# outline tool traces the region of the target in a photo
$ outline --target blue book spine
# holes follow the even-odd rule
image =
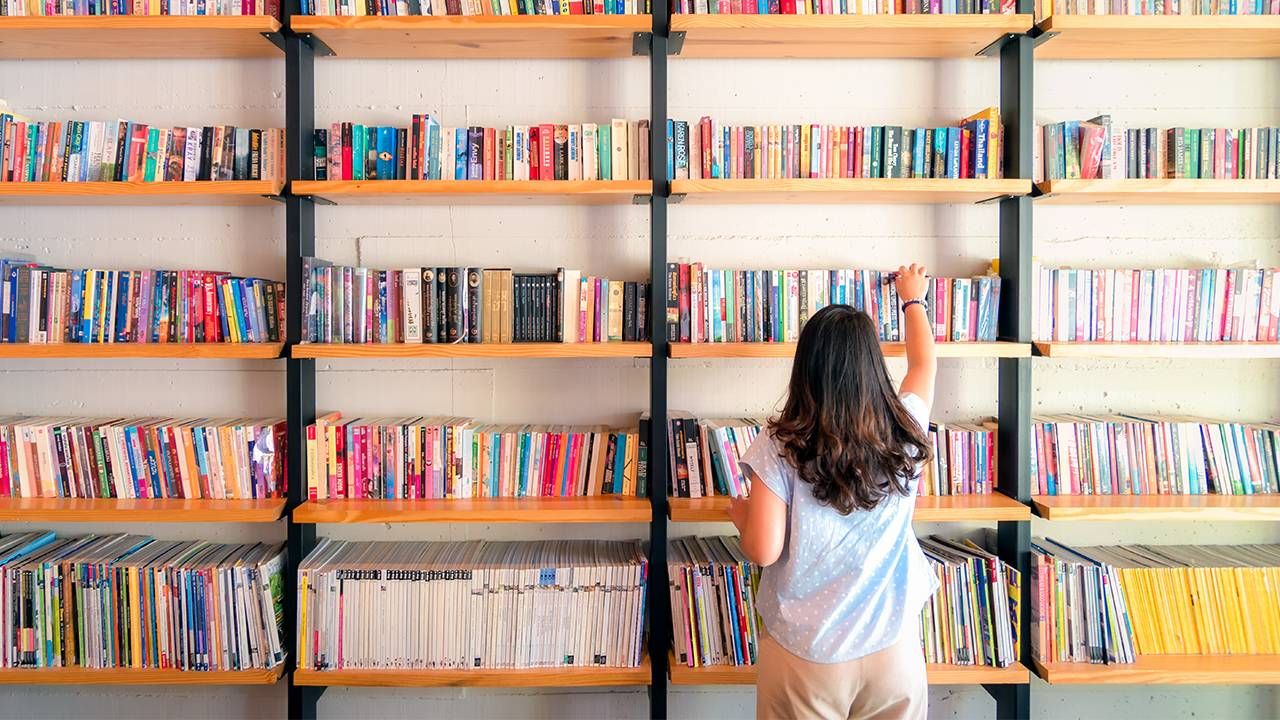
[[[667,119],[667,126],[666,134],[667,142],[667,176],[668,180],[674,180],[674,167],[675,163],[674,154],[674,123],[671,119]]]
[[[235,278],[228,281],[230,287],[233,307],[228,309],[228,313],[235,313],[236,316],[235,321],[240,330],[241,342],[247,339],[248,328],[243,310],[243,292],[240,284]]]
[[[613,474],[612,489],[615,494],[620,494],[622,489],[625,464],[627,437],[626,433],[619,433],[617,437],[617,446],[615,456],[615,465]]]
[[[989,171],[987,161],[988,149],[987,142],[990,122],[985,119],[979,119],[971,122],[972,147],[974,156],[971,165],[973,169],[973,177],[979,179],[987,179]]]
[[[98,306],[101,310],[95,320],[95,338],[97,342],[107,342],[110,338],[110,328],[113,315],[113,310],[110,303],[117,280],[117,271],[111,271],[104,274],[101,299]]]
[[[81,324],[80,320],[82,309],[82,298],[84,275],[84,270],[72,270],[71,274],[70,291],[70,317],[68,322],[70,334],[70,342],[81,342]]]
[[[732,170],[731,172],[732,162],[731,131],[726,127],[721,129],[722,161],[722,178],[728,179],[732,177]]]
[[[480,127],[471,127],[466,130],[466,179],[473,180],[483,180],[484,128]],[[551,142],[554,138],[540,138],[540,142]]]
[[[951,127],[947,129],[947,177],[951,179],[956,179],[960,177],[961,143],[959,127]]]
[[[255,290],[255,281],[248,279],[243,279],[238,282],[241,287],[242,307],[244,315],[244,326],[248,329],[246,340],[250,342],[259,342],[265,339],[263,329],[258,322],[257,301],[257,294]]]
[[[913,161],[912,172],[914,178],[924,178],[925,154],[925,133],[923,129],[918,129],[914,134],[913,149]]]
[[[455,128],[454,147],[454,155],[455,159],[454,176],[454,180],[465,180],[468,178],[467,155],[467,138],[468,132],[466,128]]]
[[[128,272],[118,272],[118,289],[115,311],[115,342],[128,342],[127,325],[129,314],[129,288],[132,274]]]
[[[428,137],[428,179],[437,180],[441,179],[441,169],[439,148],[441,147],[440,130],[439,124],[431,117],[427,115],[426,122]]]
[[[367,134],[365,126],[357,124],[352,126],[352,180],[361,180],[365,179],[365,167],[367,160],[366,150]]]
[[[377,173],[378,179],[395,179],[397,174],[396,139],[396,128],[390,127],[378,127],[377,132]]]

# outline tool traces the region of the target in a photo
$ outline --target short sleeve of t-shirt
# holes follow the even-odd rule
[[[930,409],[928,405],[918,396],[912,393],[904,393],[900,395],[900,399],[906,409],[922,430],[928,432]]]
[[[740,461],[744,469],[749,470],[786,504],[790,505],[792,494],[792,474],[788,472],[779,456],[770,433],[765,430],[758,434]]]

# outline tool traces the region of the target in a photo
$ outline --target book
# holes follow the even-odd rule
[[[576,343],[622,341],[625,334],[640,343],[648,340],[648,282],[611,280],[565,268],[543,273],[514,272],[508,268],[459,267],[378,269],[334,265],[308,257],[305,265],[303,341],[323,343],[492,343],[553,342]],[[361,308],[377,310],[362,313]]]
[[[1229,268],[1082,269],[1033,267],[1034,287],[1033,339],[1037,341],[1072,342],[1150,342],[1173,343],[1234,342],[1277,342],[1280,331],[1280,268],[1233,267]]]
[[[1108,114],[1085,121],[1067,121],[1037,126],[1037,137],[1041,139],[1036,176],[1046,180],[1075,179],[1280,179],[1280,158],[1276,155],[1280,144],[1280,127],[1230,128],[1125,128],[1113,125]]]
[[[888,271],[864,270],[729,270],[708,268],[700,263],[667,263],[668,285],[672,294],[667,303],[668,340],[672,342],[794,342],[801,330],[800,312],[803,307],[805,318],[829,304],[846,304],[871,316],[882,342],[901,342],[904,328],[900,304]],[[998,323],[1000,277],[992,273],[971,278],[930,278],[926,304],[937,342],[995,342]],[[806,298],[800,298],[801,276],[804,280]]]
[[[1247,15],[1278,14],[1280,8],[1269,2],[1212,2],[1208,0],[1143,0],[1139,2],[1123,2],[1119,0],[1084,2],[1069,0],[1038,0],[1033,6],[1037,23],[1056,14],[1085,15]]]
[[[940,586],[926,603],[921,613],[920,634],[926,662],[967,666],[1008,667],[1018,661],[1021,640],[1018,636],[1021,612],[1019,601],[1021,577],[1017,569],[979,543],[932,535],[919,538],[920,547]]]
[[[238,277],[222,271],[188,270],[117,270],[56,268],[31,261],[0,258],[0,343],[60,344],[65,343],[260,343],[283,341],[285,283],[266,279]]]
[[[56,537],[49,531],[18,533],[0,539],[0,581],[7,592],[0,596],[0,612],[6,620],[0,669],[76,667],[102,669],[144,668],[191,672],[231,671],[273,668],[283,662],[283,583],[285,552],[282,545],[260,543],[224,544],[198,540],[159,540],[150,536],[121,534]]]
[[[724,666],[750,666],[758,663],[761,634],[755,598],[760,579],[760,568],[747,559],[736,536],[678,538],[668,543],[667,559],[673,630],[673,651],[676,662],[687,667]]]
[[[183,182],[195,180],[262,180],[285,181],[283,129],[258,129],[211,126],[200,128],[164,128],[125,121],[36,121],[14,114],[0,113],[0,182]]]
[[[0,0],[0,16],[139,16],[152,15],[195,16],[216,16],[249,15],[281,18],[281,3],[277,0],[208,0],[198,3],[192,3],[179,0],[154,0],[97,4],[77,2],[29,2],[25,0]]]
[[[39,497],[125,499],[250,499],[283,497],[286,490],[286,427],[283,418],[247,419],[132,417],[95,418],[0,416],[0,497]]]
[[[1002,133],[998,108],[988,108],[949,128],[911,128],[899,126],[775,125],[723,126],[717,135],[713,129],[720,124],[706,115],[697,122],[673,121],[667,126],[670,155],[668,179],[725,179],[748,178],[781,179],[810,178],[904,178],[965,179],[1002,177]]]
[[[639,541],[557,540],[522,542],[354,542],[324,538],[299,565],[296,591],[299,609],[297,658],[300,667],[307,670],[378,669],[459,670],[572,667],[639,667],[644,654],[645,596],[649,569],[644,548]],[[389,608],[373,607],[362,599],[375,588],[385,588]],[[594,618],[577,624],[578,632],[561,632],[572,625],[553,618]],[[421,617],[421,623],[387,623],[387,615],[398,618]],[[343,642],[352,637],[368,638],[366,643]]]
[[[890,15],[899,14],[1006,14],[1016,12],[1016,4],[1009,0],[965,0],[941,2],[937,0],[830,0],[785,0],[769,2],[732,2],[728,0],[675,0],[671,12],[681,14],[823,15],[838,14]]]
[[[636,495],[636,488],[647,484],[647,478],[638,477],[636,463],[617,461],[639,445],[638,429],[553,425],[492,425],[460,417],[346,418],[335,412],[318,419],[307,431],[307,488],[310,499],[338,498],[392,500],[522,497],[574,497],[608,495]]]

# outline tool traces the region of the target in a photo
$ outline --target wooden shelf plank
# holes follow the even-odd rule
[[[293,31],[310,33],[325,43],[340,58],[631,58],[634,33],[651,31],[652,19],[650,15],[575,15],[571,16],[487,16],[327,17],[295,16],[292,20]]]
[[[742,343],[669,343],[669,354],[671,358],[781,358],[790,359],[794,357],[796,343],[785,343],[746,342]],[[964,358],[1029,357],[1031,353],[1031,344],[1006,342],[949,342],[935,344],[938,358]],[[905,343],[881,343],[882,352],[888,357],[905,357]]]
[[[1065,358],[1170,358],[1177,359],[1188,358],[1217,359],[1257,359],[1280,358],[1280,343],[1135,343],[1101,342],[1034,342],[1036,354],[1044,357]]]
[[[1113,205],[1156,204],[1187,205],[1192,204],[1259,204],[1280,203],[1280,180],[1180,179],[1107,179],[1103,180],[1055,180],[1038,183],[1036,202],[1040,204]]]
[[[635,358],[651,356],[652,346],[647,342],[608,342],[604,343],[506,343],[408,344],[339,344],[305,343],[292,346],[291,353],[294,358],[511,358],[517,359],[540,358]]]
[[[1200,655],[1142,655],[1132,664],[1099,665],[1086,663],[1045,663],[1034,661],[1036,674],[1052,684],[1158,684],[1269,685],[1280,684],[1280,655],[1266,655],[1204,656]]]
[[[632,204],[634,196],[651,194],[651,181],[547,181],[389,180],[360,181],[292,181],[291,190],[295,195],[311,196],[340,205],[416,205],[439,204],[455,205],[468,204],[494,205],[547,204]]]
[[[4,669],[0,671],[0,685],[273,685],[280,679],[283,673],[284,662],[269,670],[230,671],[189,671],[123,668],[101,669],[76,667]]]
[[[647,498],[611,496],[544,498],[502,498],[435,500],[334,500],[308,501],[293,511],[293,521],[303,523],[411,523],[434,522],[465,523],[627,523],[650,522],[651,506]]]
[[[159,205],[275,205],[283,184],[272,181],[193,181],[186,182],[0,182],[0,205],[115,205],[136,206]]]
[[[281,356],[284,343],[77,343],[43,344],[0,344],[0,359],[32,358],[36,359],[81,358],[103,359],[110,358],[166,358],[189,359],[275,359]]]
[[[671,17],[672,30],[685,33],[683,48],[677,57],[700,58],[920,58],[973,57],[1005,34],[1028,32],[1033,18],[1028,14],[958,15],[758,15],[676,14]]]
[[[279,33],[281,22],[270,16],[56,16],[52,17],[0,17],[0,59],[163,58],[280,58],[283,52],[262,33]]]
[[[1019,664],[1004,668],[973,666],[959,666],[940,664],[926,664],[929,685],[1028,684],[1030,674],[1027,668]],[[756,683],[756,666],[711,666],[692,668],[679,663],[671,656],[668,663],[670,680],[673,685],[751,685]]]
[[[1036,59],[1197,59],[1220,58],[1280,58],[1280,17],[1257,15],[1148,15],[1138,16],[1116,15],[1053,15],[1037,25],[1042,32],[1055,34],[1036,47]]]
[[[226,523],[267,523],[276,521],[283,515],[285,499],[235,500],[170,499],[95,499],[73,498],[0,498],[0,521],[45,522],[67,522]]]
[[[1130,495],[1087,496],[1043,496],[1032,498],[1036,514],[1048,520],[1151,521],[1181,520],[1211,522],[1232,521],[1280,521],[1280,495],[1225,496],[1221,495],[1160,495],[1156,496]]]
[[[511,669],[401,670],[295,670],[293,676],[295,685],[308,686],[385,687],[575,687],[598,686],[646,686],[651,684],[651,667],[647,655],[637,668],[594,667]]]
[[[1027,506],[1001,493],[995,493],[988,495],[956,496],[916,496],[913,520],[917,522],[1013,521],[1030,520],[1030,510]],[[672,522],[729,522],[728,510],[729,498],[722,496],[695,499],[672,497],[668,499],[668,514]]]
[[[853,203],[903,204],[979,203],[1003,197],[1026,195],[1032,190],[1029,180],[918,179],[702,179],[702,180],[672,180],[671,191],[676,201],[684,203],[728,204],[810,204]]]

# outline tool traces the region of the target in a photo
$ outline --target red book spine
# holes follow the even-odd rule
[[[690,265],[686,263],[680,263],[678,272],[679,276],[678,300],[680,317],[680,342],[690,342],[690,308],[691,304],[690,271]]]
[[[540,163],[539,158],[541,157],[540,140],[540,131],[539,126],[530,126],[528,131],[529,145],[527,156],[529,167],[529,180],[540,180]]]
[[[959,178],[970,178],[970,155],[971,131],[967,128],[961,128],[961,135],[960,171]]]
[[[539,171],[540,178],[544,180],[555,180],[554,167],[554,126],[549,124],[539,125],[539,135],[541,140],[538,157],[540,166]]]
[[[486,180],[495,180],[495,149],[497,140],[495,128],[484,128],[483,159],[483,178]]]
[[[1232,331],[1232,322],[1235,301],[1234,296],[1238,273],[1234,270],[1228,270],[1225,274],[1226,278],[1224,294],[1223,310],[1221,314],[1218,333],[1216,337],[1211,338],[1212,341],[1229,341],[1234,339]]]
[[[862,127],[855,127],[854,130],[852,159],[853,169],[852,177],[857,178],[862,177],[862,150],[864,133]]]

